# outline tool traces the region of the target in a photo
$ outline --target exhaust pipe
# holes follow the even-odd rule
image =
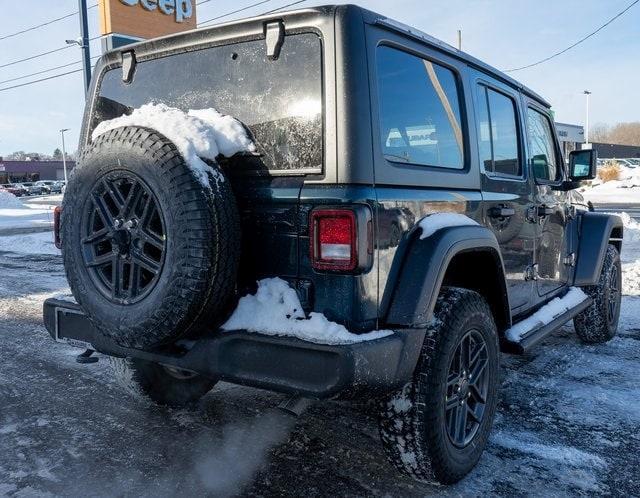
[[[298,417],[308,409],[315,401],[311,399],[298,396],[291,396],[280,403],[277,408],[281,411],[291,416]]]

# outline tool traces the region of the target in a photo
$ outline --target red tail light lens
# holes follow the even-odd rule
[[[62,242],[60,236],[60,223],[62,210],[62,206],[57,206],[54,210],[53,216],[54,222],[54,243],[57,248],[60,249],[62,248]]]
[[[311,229],[310,244],[312,268],[320,270],[347,271],[355,270],[357,264],[357,227],[356,216],[352,210],[344,209],[317,209],[311,212]]]

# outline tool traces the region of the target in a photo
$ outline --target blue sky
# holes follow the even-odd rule
[[[360,5],[416,27],[451,44],[456,44],[458,28],[463,30],[463,50],[501,69],[517,67],[539,60],[569,45],[601,24],[628,5],[632,0],[527,0],[361,0]],[[590,122],[611,123],[640,120],[640,3],[608,27],[570,52],[542,65],[511,74],[552,102],[558,121],[583,124],[585,111],[583,89],[592,91]],[[60,145],[60,128],[72,128],[68,135],[68,149],[75,149],[84,104],[82,74],[78,73],[50,81],[0,93],[0,156],[18,150],[50,153]],[[66,39],[79,36],[79,20],[73,17],[29,33],[0,41],[0,65],[38,53],[64,46]],[[77,9],[76,0],[0,0],[0,36],[70,13]],[[79,60],[80,48],[71,47],[51,55],[0,69],[0,81]],[[203,20],[252,4],[257,0],[213,0],[198,8],[198,19]],[[225,20],[258,13],[287,4],[292,0],[275,0]],[[89,26],[92,37],[100,34],[96,8],[90,10]],[[100,47],[99,40],[92,43],[92,55],[99,55]],[[310,6],[325,3],[312,0],[302,4]],[[28,80],[0,84],[0,88]]]

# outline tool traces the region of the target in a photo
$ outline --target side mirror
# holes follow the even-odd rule
[[[597,175],[597,151],[593,149],[586,149],[584,150],[578,150],[570,152],[569,161],[569,180],[573,182],[577,182],[594,179]]]

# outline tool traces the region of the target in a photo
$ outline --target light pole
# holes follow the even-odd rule
[[[586,104],[585,127],[585,132],[584,130],[585,142],[583,148],[587,149],[590,148],[589,139],[589,99],[592,92],[584,89],[583,93],[586,97]]]
[[[65,184],[65,186],[67,182],[67,178],[66,157],[66,153],[65,142],[64,133],[70,129],[61,129],[60,131],[62,139],[62,144],[63,164],[63,168]]]

